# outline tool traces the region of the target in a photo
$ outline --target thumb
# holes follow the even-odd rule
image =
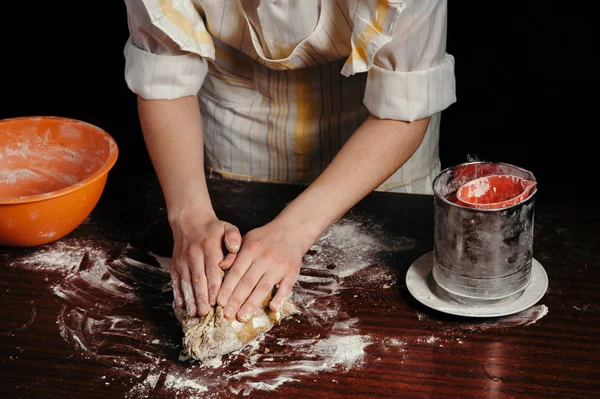
[[[237,227],[229,223],[225,222],[224,225],[224,243],[227,250],[231,253],[236,253],[239,251],[241,243],[241,235]]]
[[[232,265],[237,257],[237,252],[239,251],[241,243],[241,235],[237,227],[229,223],[225,222],[224,229],[224,233],[223,240],[226,248],[228,252],[223,260],[217,265],[223,270],[229,269]]]

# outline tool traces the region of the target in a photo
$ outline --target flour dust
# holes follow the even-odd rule
[[[371,337],[361,333],[359,319],[348,314],[340,294],[350,281],[354,290],[358,282],[352,279],[359,272],[368,268],[374,269],[367,279],[357,279],[366,288],[390,280],[392,271],[382,267],[381,257],[392,252],[408,250],[416,245],[414,241],[403,237],[387,238],[382,227],[368,220],[342,219],[327,230],[306,255],[293,295],[301,314],[285,320],[264,336],[242,350],[208,364],[183,363],[177,359],[181,350],[181,330],[171,308],[172,295],[168,270],[171,260],[127,245],[114,245],[93,241],[66,239],[48,245],[17,260],[14,265],[44,272],[56,271],[60,278],[50,288],[63,303],[55,321],[60,335],[83,356],[106,365],[109,371],[98,379],[102,383],[126,379],[129,387],[128,398],[145,398],[160,393],[192,398],[212,398],[250,395],[254,391],[275,390],[288,383],[302,380],[323,372],[345,372],[361,368],[365,361],[365,348],[376,343]]]

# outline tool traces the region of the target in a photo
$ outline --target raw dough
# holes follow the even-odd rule
[[[184,308],[174,308],[175,314],[180,323],[183,330],[183,350],[180,356],[180,360],[194,360],[205,362],[242,349],[251,342],[261,336],[284,319],[299,312],[292,300],[288,298],[284,302],[279,311],[275,312],[269,309],[269,303],[273,294],[269,294],[264,300],[262,306],[258,308],[250,319],[246,322],[239,322],[234,318],[228,319],[224,317],[222,307],[218,305],[212,308],[206,316],[200,317],[189,317]]]

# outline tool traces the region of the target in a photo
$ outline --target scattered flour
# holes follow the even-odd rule
[[[66,274],[73,273],[80,265],[86,256],[95,262],[104,263],[106,260],[106,251],[99,247],[97,243],[85,242],[72,239],[64,239],[44,246],[17,259],[12,263],[15,265],[37,271],[51,271]]]
[[[439,340],[440,339],[434,336],[430,336],[425,339],[425,342],[430,344],[435,342]]]
[[[478,198],[484,195],[489,191],[490,187],[489,180],[484,178],[480,178],[482,179],[477,179],[471,182],[471,184],[469,187],[469,193],[467,194],[467,198],[471,196]]]
[[[402,237],[391,239],[385,237],[382,227],[367,221],[342,219],[325,232],[305,257],[303,267],[294,292],[294,299],[302,313],[298,316],[285,321],[270,332],[242,350],[208,364],[184,364],[178,360],[181,343],[181,330],[171,309],[172,296],[169,273],[170,259],[128,246],[111,248],[94,241],[63,239],[15,260],[14,265],[44,272],[55,271],[60,278],[49,287],[64,302],[56,320],[60,335],[84,356],[106,365],[112,373],[129,378],[131,383],[127,398],[151,397],[159,393],[180,397],[229,397],[233,394],[250,395],[255,391],[274,390],[291,381],[298,381],[325,372],[345,372],[362,367],[365,360],[365,348],[376,343],[372,338],[361,333],[358,319],[347,314],[339,293],[345,288],[344,284],[365,268],[381,264],[380,256],[414,247],[414,241]],[[364,287],[375,284],[379,287],[381,279],[389,279],[391,271],[379,266],[377,273],[369,274],[369,279],[359,280]]]
[[[386,346],[387,348],[394,347],[402,347],[408,345],[408,343],[404,340],[400,340],[396,338],[389,338],[384,341],[385,348]]]
[[[28,169],[17,169],[13,170],[4,170],[0,171],[0,183],[11,184],[11,185],[24,180],[38,179],[40,176]]]
[[[294,299],[302,313],[295,318],[289,319],[241,351],[203,365],[182,363],[177,359],[181,348],[181,333],[171,307],[172,296],[169,272],[171,259],[127,246],[113,248],[94,241],[63,239],[16,259],[13,265],[37,271],[57,273],[58,281],[50,286],[53,293],[64,302],[55,322],[61,336],[84,356],[106,365],[112,374],[129,380],[127,398],[148,398],[161,394],[184,398],[219,398],[234,395],[252,396],[255,391],[273,391],[290,382],[306,380],[325,372],[347,372],[361,367],[365,361],[365,348],[375,345],[392,355],[408,359],[412,348],[455,346],[464,344],[465,334],[489,329],[531,325],[549,313],[546,305],[537,305],[518,314],[498,319],[452,323],[434,319],[417,311],[417,318],[431,325],[423,335],[408,334],[400,338],[373,338],[361,333],[359,319],[348,314],[340,294],[350,281],[353,287],[371,288],[389,280],[393,273],[385,267],[373,267],[384,263],[381,257],[393,252],[408,250],[415,246],[415,241],[403,237],[387,238],[382,227],[365,220],[342,219],[325,232],[304,258],[302,270],[294,290]],[[31,319],[23,329],[34,321],[36,313],[35,307]],[[369,274],[359,273],[371,267]]]
[[[208,391],[207,387],[199,384],[191,380],[186,376],[180,376],[173,374],[167,374],[165,381],[165,387],[172,389],[175,389],[179,394],[183,390],[192,390],[195,394],[200,393]]]
[[[304,263],[308,265],[314,264],[331,269],[338,278],[345,278],[351,276],[378,261],[378,255],[382,253],[388,253],[408,250],[416,246],[416,242],[412,239],[404,237],[398,237],[388,238],[381,226],[368,221],[360,221],[343,219],[327,230],[315,244],[308,253]]]

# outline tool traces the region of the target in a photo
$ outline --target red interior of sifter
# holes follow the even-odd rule
[[[481,209],[496,209],[508,207],[521,202],[528,198],[531,193],[536,186],[536,182],[512,175],[489,175],[472,180],[461,186],[456,193],[457,203],[464,206]]]

